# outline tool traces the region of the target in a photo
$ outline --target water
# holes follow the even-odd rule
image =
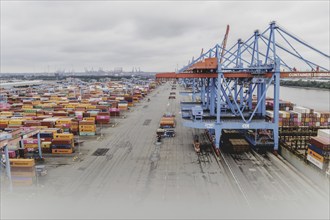
[[[328,90],[319,90],[313,89],[297,88],[285,87],[281,86],[280,91],[280,99],[287,101],[290,101],[300,106],[311,108],[317,111],[330,111],[330,91]],[[270,86],[267,92],[267,96],[273,97],[273,86]]]

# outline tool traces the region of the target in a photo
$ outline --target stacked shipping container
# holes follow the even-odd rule
[[[139,100],[150,91],[149,86],[138,87],[122,85],[121,82],[99,83],[84,85],[70,85],[65,83],[58,85],[53,85],[49,86],[43,85],[39,87],[24,89],[19,89],[2,90],[3,93],[7,93],[8,103],[0,105],[0,130],[5,131],[0,133],[0,139],[7,139],[14,138],[12,131],[17,130],[20,134],[20,129],[31,128],[35,128],[40,129],[41,150],[45,153],[58,153],[63,152],[68,153],[74,149],[73,139],[67,140],[55,137],[55,134],[64,132],[72,134],[87,135],[95,135],[96,131],[96,124],[110,124],[110,115],[119,116],[121,110],[126,110],[134,104],[133,96]],[[23,140],[26,149],[35,150],[38,148],[38,141],[36,136]]]
[[[175,117],[173,116],[168,117],[164,116],[166,117],[162,117],[160,123],[160,128],[174,128],[175,126]]]
[[[51,143],[51,147],[53,155],[54,154],[70,154],[74,152],[74,139],[73,134],[69,133],[65,133],[61,134],[62,133],[57,133],[53,135],[55,136],[54,137]]]
[[[319,129],[316,137],[311,137],[311,138],[308,145],[307,156],[307,160],[309,161],[321,169],[325,168],[328,163],[329,163],[330,155],[330,129]]]
[[[292,111],[279,111],[279,126],[317,126],[315,127],[324,126],[330,126],[330,113],[328,112],[317,112],[312,109],[310,109],[298,106],[294,106]],[[273,111],[267,110],[266,115],[269,119],[269,120],[273,121],[274,114]]]
[[[13,186],[30,186],[33,184],[35,176],[36,176],[35,169],[35,163],[34,159],[10,159],[11,172],[12,182]]]
[[[221,140],[221,145],[223,149],[225,152],[236,153],[241,153],[250,150],[250,146],[248,142],[245,140],[243,135],[237,130],[229,130],[225,129],[222,131]]]
[[[84,120],[80,121],[79,124],[79,135],[84,136],[89,136],[94,135],[96,134],[96,130],[95,119],[92,117],[88,117],[90,118],[84,118]]]

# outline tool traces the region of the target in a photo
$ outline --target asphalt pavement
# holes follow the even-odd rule
[[[49,158],[46,164],[49,170],[47,176],[38,178],[38,186],[29,191],[16,189],[11,193],[5,193],[1,197],[1,214],[3,218],[31,218],[36,219],[81,218],[107,218],[160,219],[176,218],[192,219],[247,218],[329,218],[329,196],[295,171],[275,157],[262,155],[250,152],[239,155],[225,154],[218,159],[211,151],[206,151],[201,156],[195,152],[192,144],[194,135],[199,134],[206,148],[209,144],[203,137],[203,131],[183,127],[181,121],[180,100],[188,101],[189,97],[180,97],[178,92],[184,89],[178,85],[176,90],[171,90],[171,83],[165,83],[149,94],[150,102],[144,99],[129,111],[124,113],[125,118],[111,118],[116,122],[116,126],[103,126],[98,137],[80,138],[84,141],[75,157],[63,157]],[[160,119],[166,111],[176,114],[175,138],[162,138],[160,145],[156,142],[156,130],[159,126]],[[101,147],[103,155],[96,156],[92,154]],[[168,99],[170,92],[176,92],[176,99]]]

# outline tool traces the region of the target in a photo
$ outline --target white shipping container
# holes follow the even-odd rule
[[[319,129],[317,133],[317,136],[323,137],[329,139],[330,139],[330,129]]]
[[[305,107],[298,106],[294,106],[293,109],[293,111],[300,113],[310,113],[310,109],[305,108]]]
[[[273,111],[271,111],[267,110],[266,112],[266,116],[268,116],[272,118],[273,118],[274,114]]]
[[[102,101],[102,99],[100,98],[90,98],[89,101]]]
[[[42,119],[44,120],[42,121],[55,122],[60,118],[56,118],[51,117],[49,118]]]
[[[318,116],[316,117],[320,117],[321,115],[321,113],[317,112],[313,112]]]
[[[76,116],[83,115],[84,112],[82,111],[75,111],[75,114]]]
[[[298,106],[294,106],[293,109],[294,112],[303,113],[303,111],[304,111],[302,107]]]
[[[307,158],[308,162],[309,161],[321,169],[323,169],[323,163],[319,161],[310,155],[308,153]]]
[[[11,133],[3,132],[1,133],[0,134],[0,140],[12,139],[10,138],[12,138],[12,134]]]
[[[301,120],[302,116],[302,113],[296,113],[298,114],[298,118],[300,118]]]

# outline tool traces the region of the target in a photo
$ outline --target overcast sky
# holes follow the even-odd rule
[[[273,1],[264,2],[260,1],[247,2],[243,1],[191,1],[165,1],[159,2],[143,1],[126,1],[122,2],[104,1],[72,1],[68,2],[60,1],[55,2],[47,1],[1,1],[1,73],[12,72],[34,72],[55,71],[59,69],[83,71],[85,67],[97,69],[102,66],[104,70],[111,70],[116,67],[122,67],[128,71],[135,67],[139,67],[144,71],[174,71],[177,66],[181,67],[187,63],[189,59],[200,54],[201,48],[205,51],[217,43],[222,41],[227,23],[230,27],[228,46],[233,45],[239,38],[246,39],[251,36],[256,29],[264,30],[269,24],[273,20],[304,40],[329,55],[329,6],[329,1],[283,1],[279,2]]]

